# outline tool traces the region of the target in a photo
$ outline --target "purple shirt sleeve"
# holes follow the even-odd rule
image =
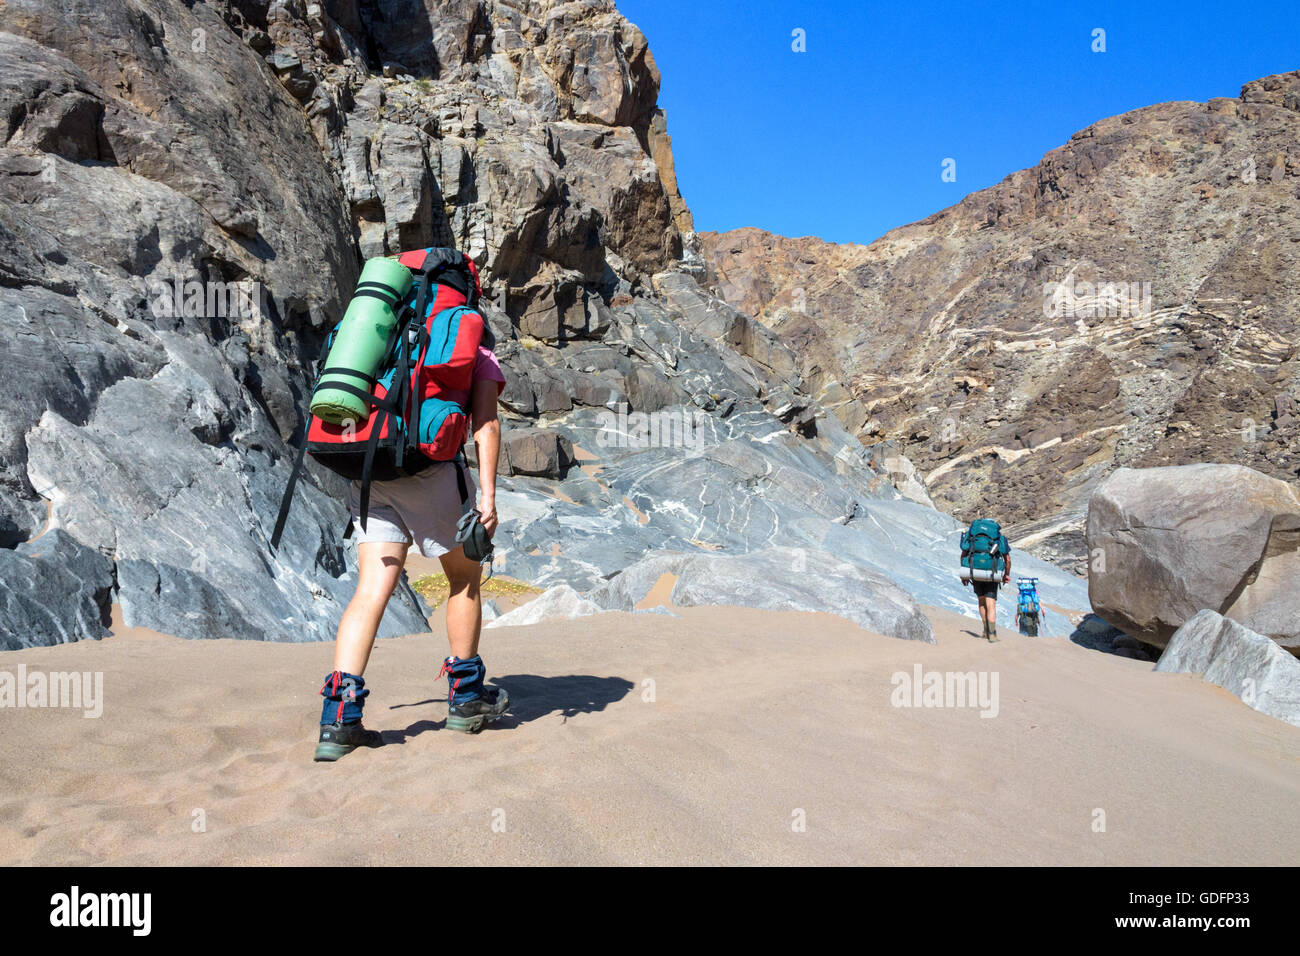
[[[505,378],[499,363],[493,351],[480,344],[473,374],[473,381],[486,380],[498,382],[498,396],[504,390]]]

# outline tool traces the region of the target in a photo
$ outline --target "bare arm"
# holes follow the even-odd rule
[[[496,479],[500,448],[500,425],[497,413],[498,382],[484,379],[474,383],[471,399],[472,424],[477,456],[480,488],[480,509],[483,525],[490,535],[494,535],[498,522],[495,504]]]

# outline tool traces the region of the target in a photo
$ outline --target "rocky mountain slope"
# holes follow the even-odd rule
[[[606,0],[326,0],[0,0],[0,351],[6,412],[0,430],[0,648],[102,636],[110,603],[120,604],[125,622],[189,637],[328,640],[351,590],[355,555],[340,541],[346,519],[341,481],[311,467],[277,553],[267,541],[301,427],[311,365],[367,257],[430,244],[455,244],[477,259],[508,380],[497,568],[539,584],[567,584],[619,606],[650,567],[692,568],[692,601],[706,604],[717,573],[735,573],[714,596],[728,600],[780,565],[806,603],[829,610],[826,574],[857,582],[849,615],[919,640],[930,633],[915,604],[969,605],[952,572],[957,524],[931,508],[899,455],[865,448],[809,392],[795,354],[774,332],[700,288],[689,213],[676,188],[666,121],[656,106],[658,74],[644,37]],[[405,587],[384,621],[385,635],[422,629],[420,601]],[[1059,608],[1087,609],[1081,584],[1043,567]],[[747,573],[703,560],[756,554]],[[1071,623],[1058,614],[1048,625],[1066,633]]]
[[[965,520],[990,509],[1004,519],[1015,543],[1083,572],[1083,521],[1090,492],[1114,469],[1203,461],[1235,462],[1293,482],[1300,471],[1300,293],[1295,282],[1300,257],[1300,71],[1246,83],[1239,98],[1162,104],[1099,121],[1038,163],[920,222],[894,230],[869,246],[833,245],[814,238],[790,239],[751,229],[699,236],[714,287],[729,303],[759,318],[798,354],[809,389],[864,441],[891,440],[918,466],[937,505]]]

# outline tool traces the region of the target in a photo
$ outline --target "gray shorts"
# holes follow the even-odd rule
[[[418,474],[389,481],[372,481],[366,526],[362,531],[360,521],[360,482],[354,481],[350,488],[349,503],[356,543],[383,542],[414,544],[425,558],[436,558],[459,547],[456,540],[457,526],[463,510],[453,462],[437,462]],[[476,486],[468,468],[462,468],[471,502],[476,500]]]

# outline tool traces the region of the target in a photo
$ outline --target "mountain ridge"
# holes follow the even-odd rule
[[[1284,280],[1296,267],[1300,228],[1294,205],[1300,194],[1300,70],[1246,82],[1239,97],[1157,104],[1092,123],[1030,167],[865,245],[788,238],[750,229],[697,234],[715,292],[775,330],[798,353],[815,393],[865,442],[892,440],[918,465],[939,507],[970,519],[993,493],[1015,539],[1070,568],[1083,571],[1082,518],[1089,493],[1112,468],[1224,459],[1295,481],[1300,370],[1296,347],[1300,301]]]

